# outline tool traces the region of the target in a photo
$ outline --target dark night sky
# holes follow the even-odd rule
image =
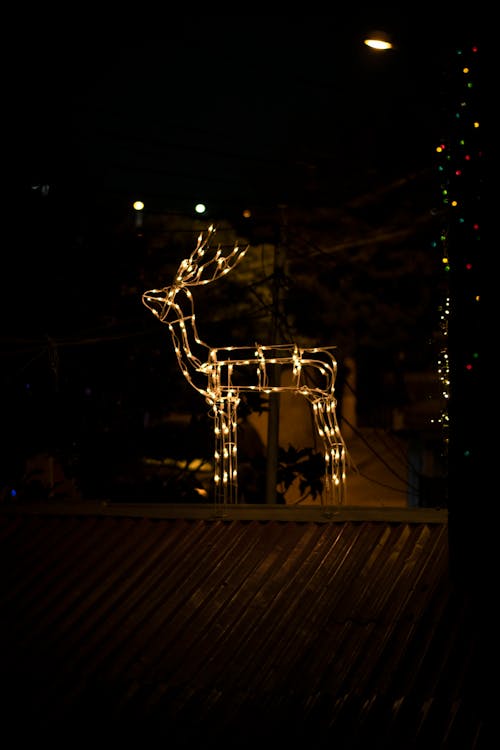
[[[474,40],[473,24],[455,11],[435,13],[379,8],[376,13],[358,6],[337,16],[226,16],[176,17],[162,24],[156,34],[105,28],[84,32],[81,25],[61,32],[56,24],[47,32],[48,24],[19,37],[15,51],[16,63],[6,85],[10,131],[8,150],[14,164],[11,219],[16,231],[13,252],[5,254],[3,307],[9,320],[22,288],[42,308],[51,306],[60,317],[58,276],[65,273],[64,295],[96,278],[96,268],[105,258],[96,242],[96,255],[75,251],[73,240],[80,230],[92,239],[93,227],[130,214],[132,201],[140,197],[150,212],[192,215],[195,202],[204,201],[217,221],[241,216],[241,211],[250,205],[255,217],[286,203],[289,207],[338,209],[347,201],[434,167],[434,149],[448,123],[446,108],[446,66],[457,45]],[[378,54],[361,44],[366,29],[386,29],[394,38],[395,50]],[[17,312],[30,325],[41,319],[24,303]],[[49,187],[49,200],[40,200],[40,185]],[[438,196],[429,196],[429,210]]]
[[[155,209],[184,209],[199,200],[216,203],[223,209],[236,210],[247,201],[259,206],[303,201],[313,178],[322,188],[316,199],[329,204],[356,193],[362,185],[380,184],[432,161],[433,147],[440,135],[440,118],[443,107],[443,72],[449,50],[462,39],[465,22],[456,11],[441,11],[440,18],[416,9],[365,11],[357,4],[355,11],[331,16],[242,16],[178,17],[161,25],[161,35],[84,34],[80,37],[34,34],[25,38],[19,47],[20,75],[14,86],[12,105],[18,184],[25,191],[28,183],[47,183],[67,197],[94,196],[98,199],[127,200],[140,196]],[[394,34],[397,49],[384,55],[370,51],[360,43],[366,28],[383,28]]]

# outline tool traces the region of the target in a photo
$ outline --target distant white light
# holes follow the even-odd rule
[[[143,202],[138,200],[133,203],[133,208],[137,211],[142,211],[144,208],[145,207]]]
[[[206,205],[202,203],[198,203],[197,205],[196,203],[195,209],[196,213],[201,214],[205,213],[206,211]]]

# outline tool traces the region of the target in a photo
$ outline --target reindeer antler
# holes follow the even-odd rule
[[[230,252],[225,255],[220,245],[212,249],[209,244],[210,238],[217,231],[212,224],[208,229],[206,235],[200,232],[196,247],[189,258],[182,260],[177,271],[174,281],[171,286],[158,289],[152,289],[143,293],[142,298],[143,304],[155,314],[161,321],[165,320],[178,291],[185,287],[207,284],[228,273],[238,264],[245,254],[249,246],[242,248],[236,243]],[[207,252],[208,258],[203,260]]]
[[[208,229],[206,237],[201,233],[198,237],[197,246],[189,258],[182,261],[177,272],[174,284],[176,287],[202,285],[207,284],[228,273],[237,265],[244,256],[249,247],[241,248],[237,242],[227,256],[220,245],[212,249],[209,244],[210,238],[216,231],[212,224]],[[202,261],[207,253],[211,253],[206,259]]]

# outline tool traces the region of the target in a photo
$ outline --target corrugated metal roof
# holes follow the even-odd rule
[[[15,727],[18,744],[27,737],[72,744],[74,739],[150,742],[163,738],[172,747],[251,747],[257,742],[277,741],[282,746],[353,748],[479,748],[484,713],[477,682],[481,624],[464,594],[449,580],[447,521],[389,520],[306,520],[146,517],[108,508],[106,514],[0,512],[2,686],[5,721]]]

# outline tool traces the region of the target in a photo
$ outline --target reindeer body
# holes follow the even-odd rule
[[[331,351],[336,347],[302,348],[295,344],[211,347],[201,340],[197,330],[193,297],[189,287],[210,283],[233,269],[247,252],[236,244],[229,256],[224,255],[219,246],[214,253],[210,251],[209,240],[215,230],[210,226],[206,239],[199,235],[197,245],[190,258],[182,261],[172,286],[146,291],[141,300],[160,321],[168,325],[180,368],[190,385],[203,395],[214,415],[215,459],[214,480],[216,492],[216,503],[237,503],[237,411],[241,393],[256,391],[268,394],[275,392],[292,391],[307,398],[312,405],[317,432],[323,443],[326,469],[322,504],[328,506],[341,504],[344,500],[346,475],[346,451],[336,417],[335,382],[338,365]],[[292,370],[291,383],[283,387],[279,373],[281,369]]]

